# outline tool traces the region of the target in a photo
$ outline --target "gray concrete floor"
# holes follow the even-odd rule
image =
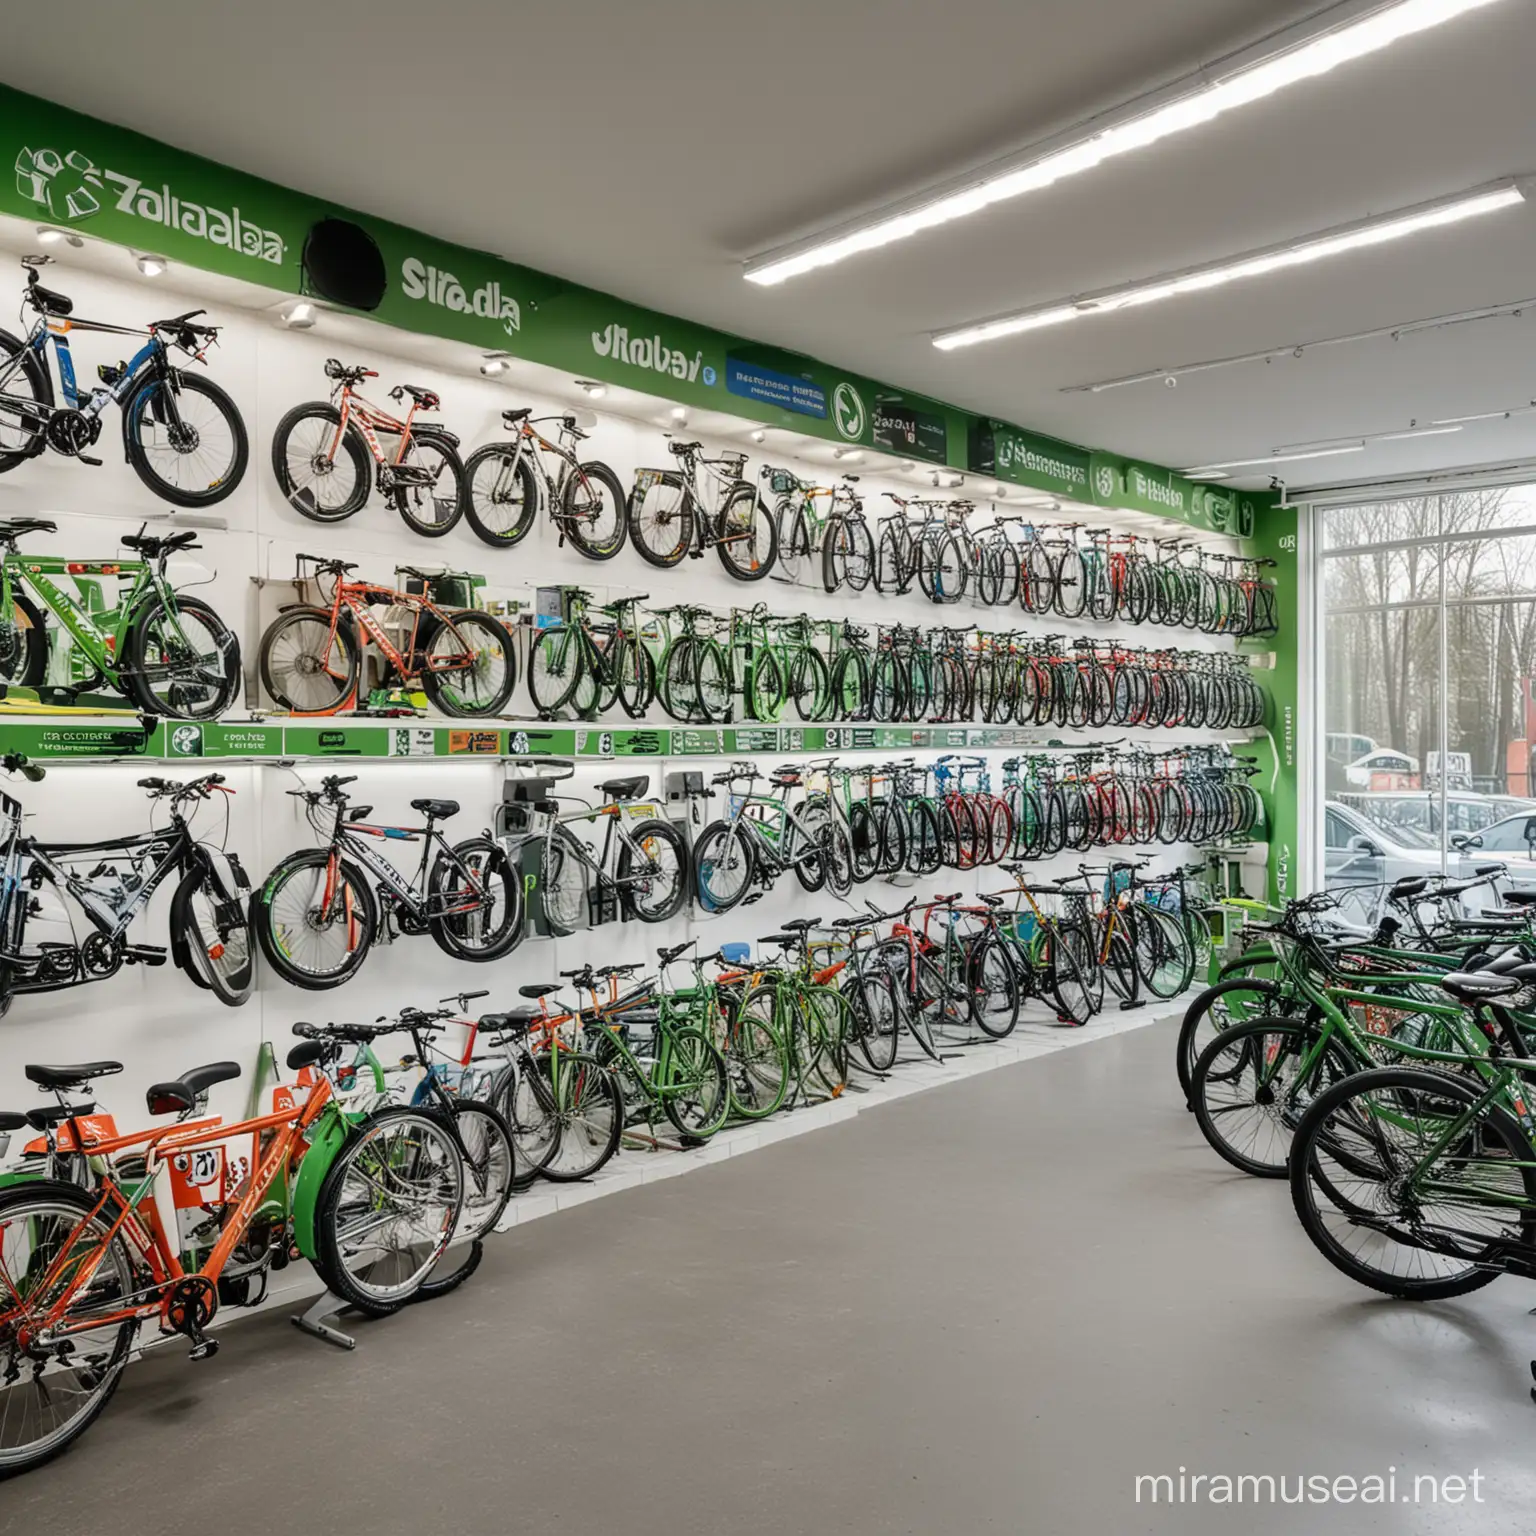
[[[1467,1301],[1418,1307],[1370,1299],[1323,1263],[1295,1224],[1284,1185],[1242,1179],[1213,1158],[1175,1097],[1171,1028],[1158,1025],[933,1090],[819,1132],[517,1228],[495,1241],[479,1274],[458,1294],[359,1329],[351,1355],[309,1341],[272,1313],[227,1328],[216,1360],[191,1366],[175,1345],[132,1367],[105,1417],[58,1463],[0,1487],[0,1531],[37,1531],[92,1510],[115,1536],[207,1529],[229,1536],[314,1528],[336,1536],[544,1531],[667,1533],[851,1532],[1530,1531],[1536,1523],[1536,1406],[1527,1399],[1536,1289],[1508,1277]],[[1481,1505],[1153,1506],[1135,1501],[1135,1477],[1188,1472],[1379,1475],[1396,1466],[1400,1496],[1415,1474],[1481,1474]]]

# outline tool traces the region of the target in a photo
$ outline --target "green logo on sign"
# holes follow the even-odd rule
[[[184,724],[173,729],[170,738],[171,755],[192,757],[201,755],[203,747],[202,727],[196,725]]]
[[[1114,497],[1116,490],[1116,473],[1110,465],[1101,465],[1095,472],[1095,488],[1098,495],[1102,500],[1108,501]]]
[[[102,205],[97,194],[103,191],[102,175],[90,159],[74,150],[63,156],[49,147],[34,151],[23,147],[15,165],[18,192],[22,197],[45,208],[54,220],[71,221],[88,218],[101,210]]]
[[[833,417],[836,428],[843,437],[850,440],[857,440],[862,437],[867,423],[866,409],[861,397],[853,385],[845,381],[838,384],[833,393]]]

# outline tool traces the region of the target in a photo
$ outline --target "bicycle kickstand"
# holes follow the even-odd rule
[[[345,1309],[347,1303],[328,1288],[302,1314],[292,1314],[290,1321],[303,1332],[342,1349],[351,1350],[356,1347],[356,1338],[330,1325],[329,1320]]]

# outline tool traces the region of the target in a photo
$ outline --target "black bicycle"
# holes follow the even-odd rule
[[[279,862],[266,879],[256,902],[256,927],[262,950],[282,978],[313,991],[339,986],[358,971],[373,943],[390,943],[399,934],[429,934],[445,953],[464,960],[489,961],[505,956],[524,935],[521,883],[501,846],[488,832],[450,846],[437,824],[459,813],[457,801],[422,797],[410,804],[427,819],[424,827],[408,828],[367,823],[372,806],[351,806],[342,788],[356,777],[330,775],[319,790],[288,790],[304,803],[309,824],[327,841],[324,847],[296,851]],[[421,843],[421,857],[411,877],[369,846],[369,841]]]
[[[239,485],[248,464],[248,440],[242,417],[231,396],[209,380],[188,373],[171,362],[172,346],[200,365],[219,334],[216,327],[195,322],[205,311],[195,310],[136,329],[73,316],[73,300],[41,284],[37,269],[51,258],[26,257],[27,280],[22,303],[36,315],[23,340],[0,330],[0,471],[9,470],[49,449],[95,467],[102,461],[86,452],[99,442],[108,405],[121,407],[124,455],[147,487],[165,500],[183,507],[209,506],[225,499]],[[78,388],[68,337],[82,332],[148,337],[131,359],[97,366],[99,386],[84,392]],[[50,342],[56,356],[62,402],[56,395],[46,359]]]
[[[714,458],[705,457],[700,442],[670,442],[667,447],[679,462],[677,469],[638,468],[627,508],[629,536],[638,553],[652,565],[670,569],[690,555],[700,559],[707,548],[714,548],[727,573],[738,580],[755,581],[767,576],[777,562],[779,534],[776,520],[752,483],[743,478],[747,455],[733,452]],[[701,479],[701,471],[711,483],[707,488]]]
[[[0,792],[0,833],[3,837],[3,887],[0,891],[0,1014],[19,993],[52,991],[109,978],[128,964],[161,965],[169,958],[165,947],[128,941],[129,927],[169,876],[180,876],[170,903],[170,956],[192,981],[232,1007],[244,1003],[253,989],[255,966],[248,919],[250,886],[239,859],[220,845],[197,837],[190,826],[194,812],[216,794],[233,794],[220,774],[211,774],[184,784],[153,777],[138,781],[154,805],[168,810],[168,824],[141,834],[77,843],[49,842],[21,835],[22,807],[14,797]],[[20,756],[8,756],[0,766],[36,782],[45,770]],[[44,927],[69,938],[37,936]],[[90,928],[82,936],[79,918]]]

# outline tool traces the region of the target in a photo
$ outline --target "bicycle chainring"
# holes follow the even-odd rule
[[[86,976],[94,980],[111,976],[123,965],[124,949],[122,939],[98,932],[89,936],[80,948],[80,962]]]
[[[100,419],[89,418],[78,410],[62,409],[54,412],[48,419],[44,428],[44,434],[49,446],[57,452],[69,456],[76,456],[95,443],[101,431]]]
[[[173,1332],[193,1336],[210,1322],[217,1309],[218,1297],[215,1284],[203,1276],[190,1276],[176,1283],[169,1296],[164,1314],[166,1323]]]

